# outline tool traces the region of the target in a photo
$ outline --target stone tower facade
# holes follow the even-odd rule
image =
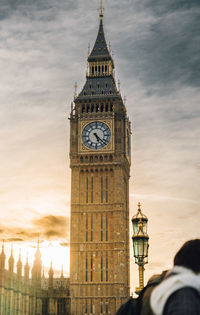
[[[114,71],[114,63],[105,39],[103,27],[103,8],[100,7],[100,23],[97,38],[93,48],[88,57],[88,67],[85,85],[79,95],[75,97],[70,114],[70,156],[71,178],[71,233],[70,256],[70,281],[71,315],[88,314],[114,314],[121,304],[129,295],[129,183],[131,156],[130,139],[131,130],[125,106],[120,93],[116,86]]]

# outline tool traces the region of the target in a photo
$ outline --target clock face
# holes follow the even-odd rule
[[[111,137],[111,132],[109,127],[105,123],[98,121],[90,123],[83,129],[82,135],[82,139],[85,146],[91,149],[97,150],[102,148],[106,146],[109,142]]]

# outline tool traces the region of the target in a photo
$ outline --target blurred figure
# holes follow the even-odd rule
[[[151,309],[155,315],[200,315],[200,239],[194,239],[196,240],[191,240],[185,243],[177,253],[174,259],[174,268],[169,271],[166,275],[164,280],[158,285],[152,291],[150,299]]]

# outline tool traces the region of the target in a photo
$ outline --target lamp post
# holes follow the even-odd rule
[[[144,265],[148,263],[148,251],[149,245],[148,243],[149,237],[147,233],[147,225],[148,219],[141,211],[141,205],[142,204],[138,203],[138,211],[136,215],[132,217],[133,233],[132,239],[133,241],[133,250],[134,252],[135,262],[139,267],[139,287],[137,287],[135,293],[138,294],[140,293],[144,286]]]

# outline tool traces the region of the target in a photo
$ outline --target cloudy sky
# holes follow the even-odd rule
[[[47,241],[41,244],[43,254],[48,247],[60,249],[58,262],[53,254],[49,258],[58,269],[62,263],[67,274],[67,255],[69,239],[70,189],[69,146],[69,120],[70,104],[73,99],[75,81],[78,81],[78,91],[82,89],[85,79],[88,44],[93,45],[97,34],[99,0],[0,0],[0,67],[1,71],[0,92],[0,238],[8,241],[5,246],[8,253],[13,242],[16,256],[20,246],[24,256],[28,246],[31,253],[38,238]],[[149,219],[150,252],[149,263],[146,267],[146,278],[155,272],[171,266],[173,255],[184,241],[191,238],[200,237],[199,227],[200,217],[200,92],[200,59],[199,49],[200,45],[199,4],[197,0],[122,0],[104,0],[105,13],[104,26],[107,42],[111,42],[116,68],[116,79],[121,81],[121,94],[127,98],[126,106],[132,123],[132,162],[130,186],[130,217],[136,212],[138,200],[142,203],[142,209]],[[133,290],[137,283],[137,269],[132,260],[131,271],[131,282]]]

